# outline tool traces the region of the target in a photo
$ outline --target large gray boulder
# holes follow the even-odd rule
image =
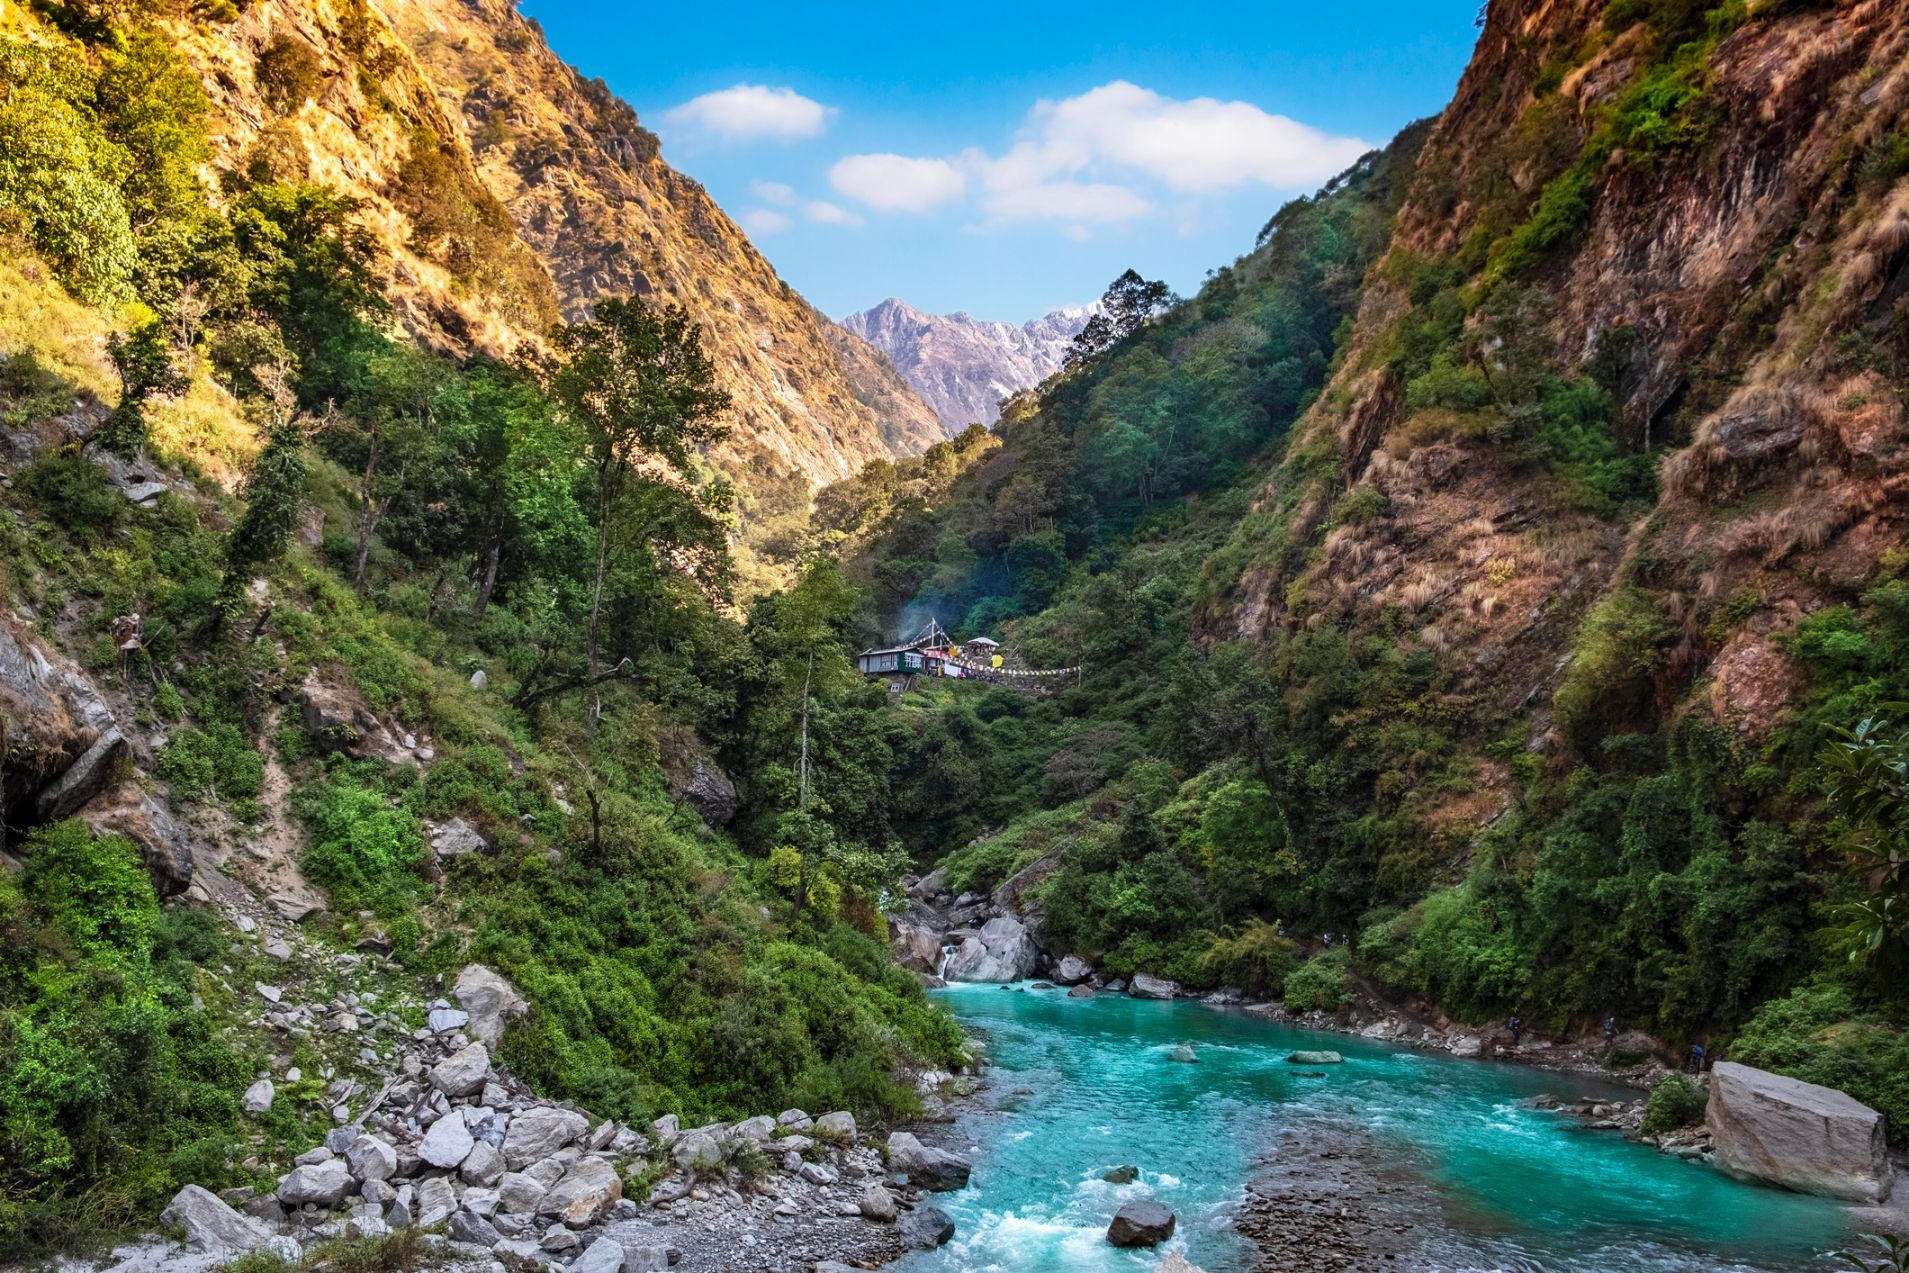
[[[1051,978],[1058,984],[1071,987],[1086,982],[1093,972],[1092,966],[1077,956],[1070,954],[1062,958],[1055,967]]]
[[[189,1253],[214,1255],[249,1252],[263,1247],[273,1235],[261,1222],[236,1212],[216,1195],[198,1185],[186,1185],[171,1201],[159,1218],[163,1226],[185,1230],[185,1248]]]
[[[337,1158],[321,1163],[298,1167],[280,1179],[277,1191],[278,1201],[290,1207],[313,1204],[327,1209],[337,1206],[354,1185],[345,1163]]]
[[[932,1192],[947,1192],[964,1188],[969,1181],[971,1166],[968,1161],[950,1152],[924,1145],[911,1133],[898,1132],[891,1134],[887,1143],[889,1168],[904,1174],[911,1183]]]
[[[1031,975],[1039,956],[1039,950],[1024,924],[1011,916],[999,916],[990,920],[976,933],[968,936],[949,957],[941,975],[948,981],[986,983],[1019,981]]]
[[[897,1226],[897,1234],[908,1249],[931,1250],[948,1242],[955,1235],[956,1227],[946,1213],[934,1206],[919,1206],[902,1216]]]
[[[725,826],[733,822],[740,810],[740,798],[734,782],[695,735],[683,730],[665,730],[657,738],[659,763],[671,795],[686,803],[711,827]]]
[[[388,1181],[397,1173],[398,1157],[395,1147],[381,1137],[365,1135],[354,1139],[344,1152],[345,1162],[352,1175],[361,1182]]]
[[[1717,1166],[1730,1174],[1803,1192],[1871,1204],[1888,1198],[1893,1177],[1886,1153],[1883,1115],[1840,1091],[1729,1062],[1714,1066],[1706,1115]]]
[[[1155,1246],[1171,1237],[1176,1227],[1176,1217],[1170,1209],[1152,1200],[1136,1199],[1123,1204],[1112,1218],[1107,1233],[1108,1242],[1117,1247],[1130,1248]]]
[[[582,1229],[596,1223],[622,1195],[621,1179],[612,1165],[599,1158],[586,1158],[573,1165],[538,1204],[538,1214],[556,1219],[573,1229]]]
[[[1136,973],[1132,979],[1128,989],[1129,996],[1136,998],[1158,1000],[1171,1000],[1180,994],[1180,986],[1174,981],[1144,973]]]
[[[502,1149],[506,1169],[517,1171],[550,1156],[588,1131],[588,1120],[579,1112],[550,1106],[540,1106],[520,1113],[512,1118],[505,1133]]]
[[[508,1020],[525,1012],[527,1005],[523,997],[507,979],[485,966],[473,964],[463,967],[453,988],[453,994],[459,1004],[469,1015],[468,1034],[488,1047],[496,1047],[501,1042]]]
[[[890,921],[890,938],[897,962],[911,971],[926,974],[935,974],[940,961],[942,948],[939,936],[929,927],[903,919],[895,919]]]
[[[462,1097],[478,1092],[491,1072],[488,1048],[480,1042],[474,1043],[443,1060],[430,1071],[431,1084],[448,1097]]]
[[[458,1168],[474,1147],[474,1138],[460,1113],[454,1110],[433,1122],[418,1147],[419,1157],[430,1166],[449,1170]]]

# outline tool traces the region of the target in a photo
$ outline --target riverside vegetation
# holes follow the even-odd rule
[[[1333,1010],[1375,984],[1472,1023],[1508,1015],[1561,1034],[1613,1013],[1639,1028],[1851,1092],[1909,1134],[1901,783],[1909,614],[1899,475],[1909,336],[1900,298],[1906,173],[1899,23],[1810,3],[1612,3],[1589,30],[1556,13],[1529,39],[1505,34],[1530,6],[1493,4],[1472,74],[1517,104],[1419,125],[1269,222],[1258,246],[1186,299],[1125,275],[1063,373],[1008,405],[1000,423],[864,469],[779,526],[780,589],[737,596],[734,492],[700,461],[729,425],[712,355],[684,311],[610,296],[567,322],[482,184],[427,146],[402,170],[398,203],[437,256],[548,329],[523,350],[451,357],[399,324],[363,208],[285,161],[291,133],[269,133],[207,186],[209,100],[158,24],[234,22],[227,7],[51,2],[10,16],[0,47],[0,392],[12,458],[0,542],[10,631],[76,658],[117,712],[130,760],[206,844],[291,843],[283,869],[329,903],[304,925],[341,952],[364,942],[420,983],[480,962],[507,974],[529,1003],[496,1052],[538,1094],[631,1126],[741,1118],[788,1106],[897,1120],[919,1109],[912,1074],[970,1062],[959,1031],[890,956],[883,911],[904,868],[940,864],[957,893],[1043,861],[1041,942],[1131,974],[1280,995],[1294,1011]],[[316,1091],[249,1113],[240,1094],[287,1042],[246,1028],[250,953],[198,898],[159,899],[146,842],[34,813],[10,785],[0,921],[0,1260],[148,1223],[181,1185],[263,1186],[330,1122]],[[1762,245],[1748,309],[1704,307],[1700,338],[1567,308],[1602,284],[1586,241],[1738,155],[1730,108],[1759,47],[1853,23],[1784,125],[1826,119],[1837,146],[1756,137],[1816,199],[1810,253],[1793,218]],[[921,608],[1087,675],[1049,695],[949,684],[891,699],[848,659]],[[258,59],[262,100],[292,114],[323,78],[291,36]],[[1750,724],[1708,700],[1739,664],[1782,686]],[[352,1062],[322,1035],[295,1044],[300,1069]],[[1687,1120],[1692,1103],[1666,1091],[1655,1117]],[[454,825],[483,850],[436,847]]]

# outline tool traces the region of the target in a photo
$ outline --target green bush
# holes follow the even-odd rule
[[[1218,984],[1236,985],[1258,994],[1278,994],[1301,964],[1296,944],[1278,935],[1278,925],[1263,921],[1250,921],[1245,925],[1214,937],[1201,958],[1202,966]]]
[[[1898,1147],[1909,1145],[1909,1033],[1878,1011],[1861,1005],[1847,988],[1830,981],[1814,981],[1764,1005],[1743,1028],[1729,1048],[1729,1059],[1843,1091],[1884,1114],[1889,1142]]]
[[[309,836],[302,863],[308,876],[328,893],[340,911],[370,910],[385,918],[402,915],[425,888],[420,873],[429,855],[412,816],[380,793],[339,777],[300,794],[295,804],[306,822]]]
[[[167,1196],[188,1180],[217,1187],[228,1179],[238,1096],[251,1068],[222,1042],[194,1003],[183,949],[198,946],[187,925],[164,920],[133,842],[118,836],[95,836],[83,823],[71,821],[36,829],[19,848],[26,869],[17,876],[0,871],[0,1198],[0,1261],[17,1259],[130,1225],[146,1225]]]
[[[180,800],[251,801],[261,795],[266,759],[234,724],[216,723],[203,729],[189,728],[181,730],[157,756],[158,775],[170,784],[173,796]]]
[[[1641,1129],[1645,1134],[1660,1134],[1703,1122],[1707,1098],[1703,1089],[1685,1075],[1673,1073],[1663,1077],[1646,1102]]]
[[[1290,973],[1284,981],[1284,1003],[1290,1013],[1318,1012],[1336,1012],[1354,1003],[1356,998],[1351,989],[1348,976],[1350,952],[1342,947],[1315,955]]]

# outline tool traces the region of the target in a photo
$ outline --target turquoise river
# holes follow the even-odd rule
[[[1253,1244],[1236,1231],[1248,1185],[1270,1163],[1303,1180],[1314,1158],[1347,1181],[1348,1204],[1379,1221],[1392,1253],[1352,1266],[1423,1270],[1797,1271],[1830,1266],[1823,1254],[1850,1243],[1848,1213],[1833,1203],[1734,1182],[1706,1166],[1686,1164],[1548,1110],[1534,1097],[1619,1094],[1619,1088],[1508,1064],[1464,1060],[1282,1026],[1242,1012],[1108,995],[1070,1000],[1063,991],[955,985],[937,993],[986,1046],[993,1065],[985,1095],[965,1109],[943,1142],[974,1158],[970,1188],[934,1199],[959,1226],[950,1245],[902,1264],[908,1272],[1036,1273],[1152,1268],[1161,1254],[1116,1251],[1103,1238],[1110,1214],[1127,1198],[1152,1195],[1176,1211],[1180,1228],[1168,1246],[1210,1273],[1237,1273],[1257,1267]],[[1329,1048],[1345,1056],[1342,1065],[1309,1069],[1285,1061],[1295,1048]],[[1103,1172],[1122,1163],[1140,1167],[1141,1179],[1124,1187],[1101,1181]],[[1277,1268],[1311,1268],[1295,1248]],[[1172,1059],[1182,1043],[1195,1049],[1192,1065]]]

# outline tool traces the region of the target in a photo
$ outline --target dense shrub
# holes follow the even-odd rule
[[[1350,952],[1342,947],[1315,955],[1290,973],[1284,982],[1284,1002],[1289,1012],[1335,1012],[1356,1002],[1347,973],[1351,960]]]
[[[324,77],[325,67],[320,55],[307,41],[286,31],[274,37],[260,53],[255,68],[255,76],[262,94],[272,107],[281,112],[294,112],[316,93]]]
[[[1909,1143],[1909,1032],[1890,1022],[1883,1013],[1859,1003],[1848,989],[1831,981],[1814,981],[1764,1005],[1743,1028],[1727,1051],[1730,1059],[1843,1091],[1884,1114],[1890,1144],[1900,1147]]]
[[[158,774],[170,784],[173,797],[180,800],[255,801],[262,789],[265,759],[235,725],[217,722],[203,729],[187,728],[179,731],[159,754],[157,764]]]
[[[1703,1089],[1685,1075],[1673,1073],[1664,1076],[1653,1090],[1646,1103],[1641,1129],[1645,1134],[1659,1134],[1703,1122],[1707,1098]]]
[[[383,794],[340,777],[301,794],[297,804],[309,830],[302,866],[313,882],[326,889],[340,910],[368,909],[386,917],[398,915],[410,906],[424,887],[420,873],[428,856],[414,819]]]
[[[189,935],[190,924],[165,923],[134,844],[120,836],[96,836],[83,824],[73,820],[35,830],[20,848],[26,867],[19,876],[0,871],[0,1150],[0,1259],[13,1259],[105,1229],[146,1222],[170,1193],[189,1180],[217,1186],[229,1170],[228,1139],[237,1122],[237,1096],[251,1068],[216,1037],[204,1013],[195,1009],[184,959],[206,950]]]

